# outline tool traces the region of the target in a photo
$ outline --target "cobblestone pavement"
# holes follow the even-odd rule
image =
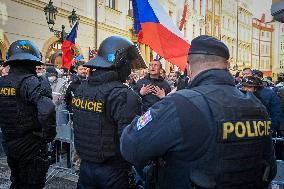
[[[68,171],[64,170],[61,171],[63,172],[60,172],[57,174],[51,179],[46,183],[45,189],[75,189],[78,178],[78,177],[74,175],[68,174]],[[7,164],[6,159],[7,158],[4,157],[0,158],[0,189],[9,189],[10,184],[11,184],[9,180],[10,172],[10,170]],[[53,170],[54,166],[49,169],[49,173]],[[52,173],[57,173],[59,169],[55,169],[57,170]]]

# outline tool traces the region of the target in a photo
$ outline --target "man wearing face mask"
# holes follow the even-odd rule
[[[58,106],[63,98],[65,94],[67,88],[68,82],[67,80],[63,78],[59,78],[58,75],[58,71],[53,67],[51,66],[46,68],[46,74],[45,74],[48,79],[49,82],[51,86],[53,99],[53,102]]]

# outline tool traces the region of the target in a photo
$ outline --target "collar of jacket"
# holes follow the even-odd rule
[[[144,77],[146,78],[153,81],[164,81],[164,80],[160,75],[158,79],[154,78],[152,78],[151,79],[150,74],[148,74]]]
[[[188,87],[189,88],[191,88],[202,85],[209,85],[213,84],[218,85],[228,85],[235,86],[234,78],[233,77],[228,70],[222,69],[209,69],[198,74],[190,83]]]
[[[89,77],[89,81],[93,83],[97,83],[100,84],[114,81],[118,81],[118,76],[117,72],[113,71],[105,71],[101,70],[97,70],[95,71],[94,71],[92,75]]]

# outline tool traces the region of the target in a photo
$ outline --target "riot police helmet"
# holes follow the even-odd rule
[[[17,40],[11,44],[8,50],[6,57],[7,61],[6,60],[5,65],[9,65],[23,63],[28,63],[36,65],[42,65],[42,57],[41,53],[36,45],[32,42],[28,40]]]
[[[84,64],[84,66],[97,69],[101,68],[112,69],[116,69],[122,67],[127,64],[130,64],[131,69],[142,69],[146,68],[146,65],[137,46],[132,42],[126,38],[119,36],[113,36],[106,38],[101,44],[98,50],[98,52],[97,56],[92,59]]]

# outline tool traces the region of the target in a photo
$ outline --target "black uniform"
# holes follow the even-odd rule
[[[227,71],[223,70],[212,70],[203,73],[198,76],[191,85],[191,90],[186,89],[167,97],[150,108],[145,115],[140,118],[135,119],[124,131],[121,138],[121,150],[124,157],[131,163],[138,167],[143,167],[151,160],[156,157],[162,157],[164,161],[160,166],[158,170],[158,188],[164,189],[173,188],[185,189],[190,188],[194,185],[205,188],[267,188],[266,184],[274,178],[276,171],[276,165],[269,128],[271,124],[265,108],[256,97],[250,94],[244,94],[235,88],[233,79]],[[264,174],[268,182],[262,181]]]
[[[65,97],[64,100],[65,101],[67,106],[67,110],[70,112],[72,112],[72,107],[71,109],[72,103],[72,97],[74,94],[76,90],[79,86],[82,83],[83,79],[76,75],[75,74],[71,80],[71,82],[66,91]]]
[[[11,66],[9,75],[0,78],[0,124],[4,139],[2,143],[7,156],[8,164],[11,170],[11,179],[12,183],[11,188],[31,189],[32,188],[39,189],[44,187],[46,174],[49,166],[46,150],[46,143],[54,139],[56,132],[54,125],[55,125],[55,114],[54,105],[51,99],[51,93],[46,93],[51,89],[46,89],[32,71],[20,66],[17,67]]]
[[[91,170],[96,177],[91,181],[93,186],[100,188],[128,188],[128,171],[130,170],[130,166],[121,156],[119,148],[119,138],[122,130],[135,116],[140,114],[139,97],[136,93],[118,81],[118,76],[116,72],[112,71],[101,71],[97,70],[89,77],[87,81],[82,83],[76,91],[72,100],[72,107],[74,114],[75,147],[82,161],[81,169],[88,169],[88,166],[85,166],[86,162],[91,162],[90,166],[96,166],[96,169]],[[81,175],[78,184],[79,188],[87,188],[87,186],[81,183],[81,179],[89,179]],[[113,174],[112,176],[108,174]]]
[[[87,189],[91,188],[98,189],[124,189],[129,188],[128,173],[130,166],[121,156],[119,145],[119,139],[122,131],[125,126],[130,123],[133,118],[141,113],[141,102],[140,98],[135,92],[128,88],[123,84],[131,73],[131,69],[145,68],[145,64],[138,48],[135,44],[126,38],[118,36],[112,36],[105,39],[100,45],[97,56],[83,65],[92,69],[92,74],[87,81],[82,83],[76,91],[72,101],[73,116],[74,121],[75,147],[81,159],[79,180],[77,185],[77,189]]]
[[[244,94],[235,87],[234,77],[225,69],[213,69],[209,58],[218,60],[219,65],[226,66],[225,60],[229,60],[229,50],[222,42],[210,36],[200,36],[192,41],[189,53],[190,58],[195,58],[190,54],[204,54],[208,69],[199,73],[191,82],[188,89],[181,90],[164,98],[153,106],[142,116],[134,120],[131,125],[125,128],[121,137],[121,152],[123,157],[138,168],[142,168],[150,161],[157,159],[157,170],[155,171],[156,187],[160,189],[171,189],[175,188],[182,189],[200,188],[233,189],[265,189],[276,174],[276,161],[270,131],[271,121],[264,105],[251,93]],[[217,59],[216,55],[225,58]]]

